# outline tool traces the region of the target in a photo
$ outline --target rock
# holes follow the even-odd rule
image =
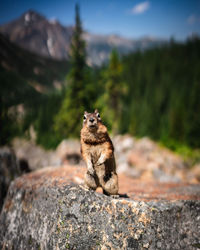
[[[150,183],[146,183],[129,178],[124,175],[119,175],[120,191],[125,192],[129,195],[129,199],[121,198],[115,199],[93,191],[88,191],[82,186],[75,184],[74,181],[77,177],[81,179],[85,171],[85,168],[65,166],[57,168],[47,168],[24,175],[16,179],[10,186],[9,191],[0,216],[0,249],[7,249],[124,249],[194,249],[198,246],[200,237],[200,185],[196,184],[191,185],[176,183],[167,183],[163,184],[154,182]]]
[[[148,138],[141,138],[143,139],[136,140],[133,147],[127,155],[127,161],[129,165],[129,169],[131,167],[140,171],[140,176],[138,177],[142,180],[149,181],[172,182],[183,182],[181,181],[197,183],[195,182],[193,177],[192,179],[190,174],[191,170],[189,169],[188,165],[183,158],[169,150],[160,146]]]
[[[74,165],[82,163],[83,165],[83,163],[80,151],[80,142],[81,141],[73,139],[75,140],[70,139],[66,140],[63,140],[58,146],[56,150],[56,152],[57,156],[61,159],[61,163],[63,164],[67,164]]]
[[[3,204],[3,202],[5,197],[9,186],[11,181],[16,177],[20,175],[21,173],[19,165],[17,162],[15,154],[13,150],[7,147],[2,147],[4,148],[0,148],[0,212]]]
[[[195,183],[199,183],[200,181],[200,164],[196,164],[191,170],[189,174],[191,180]]]
[[[180,156],[169,150],[161,146],[157,143],[146,137],[139,139],[134,138],[127,134],[125,135],[117,135],[112,138],[115,149],[115,154],[117,166],[118,173],[123,173],[136,179],[139,179],[143,181],[157,181],[165,183],[166,182],[182,182],[198,183],[200,182],[199,173],[199,167],[190,168],[189,161],[187,162]]]
[[[61,164],[61,160],[57,155],[55,151],[49,150],[48,151],[37,145],[36,145],[34,141],[29,141],[22,139],[17,138],[13,140],[12,145],[17,157],[20,161],[26,161],[29,166],[31,170],[34,170],[42,168],[48,166],[58,166]]]
[[[112,138],[112,139],[115,150],[115,156],[116,160],[117,168],[118,173],[125,173],[131,176],[139,177],[140,175],[139,171],[136,169],[133,170],[131,169],[127,159],[130,152],[133,149],[134,145],[134,138],[129,135],[118,135]]]
[[[46,150],[41,147],[41,146],[34,144],[36,143],[32,140],[33,141],[28,141],[23,139],[15,138],[12,143],[12,147],[13,147],[19,160],[26,161],[32,170],[34,170],[42,168],[47,166],[51,166],[53,167],[65,164],[72,165],[82,164],[83,166],[83,163],[80,152],[80,142],[77,140],[63,140],[54,151],[52,150]]]
[[[22,158],[18,160],[18,165],[19,163],[20,170],[23,175],[23,173],[27,173],[31,172],[31,170],[29,166],[28,161],[25,159]]]
[[[116,135],[116,136],[112,138],[113,144],[114,144],[116,153],[121,152],[126,152],[131,149],[132,149],[134,145],[134,141],[133,137],[129,136],[131,135],[125,134],[127,135]]]

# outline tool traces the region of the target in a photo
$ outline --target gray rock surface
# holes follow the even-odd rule
[[[6,200],[0,216],[0,249],[116,249],[197,249],[200,243],[200,185],[190,185],[184,184],[178,186],[159,184],[155,185],[147,185],[144,183],[140,185],[140,192],[144,196],[140,196],[138,191],[134,193],[134,186],[131,187],[131,191],[126,190],[130,198],[119,198],[115,199],[93,191],[88,191],[83,187],[72,182],[73,179],[72,168],[68,167],[52,168],[43,169],[23,176],[16,179],[10,186]],[[149,189],[154,196],[145,198],[145,189]],[[160,185],[160,192],[157,190]],[[164,194],[160,195],[163,189]]]
[[[55,151],[49,150],[48,151],[44,149],[40,146],[36,144],[32,139],[32,141],[28,141],[20,138],[15,138],[12,142],[12,146],[15,152],[18,159],[26,159],[29,165],[31,170],[36,170],[46,166],[59,166],[61,163],[61,159],[57,157]],[[33,130],[32,133],[34,133]]]
[[[16,158],[14,151],[7,147],[2,147],[4,148],[0,148],[0,212],[3,205],[3,202],[7,192],[9,185],[13,179],[21,174],[20,166],[19,165]]]

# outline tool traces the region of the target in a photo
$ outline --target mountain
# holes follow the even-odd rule
[[[108,60],[111,52],[113,48],[117,49],[120,55],[125,55],[125,54],[139,50],[144,50],[164,45],[167,41],[159,39],[155,39],[150,37],[146,37],[136,40],[129,39],[122,37],[118,35],[97,35],[89,33],[84,33],[84,37],[87,43],[87,51],[89,56],[88,59],[88,64],[91,65],[100,65]]]
[[[23,79],[38,91],[41,92],[45,92],[54,88],[60,88],[63,80],[67,73],[69,68],[69,63],[65,60],[57,60],[52,58],[44,57],[24,49],[13,43],[6,37],[0,33],[0,69],[1,73],[6,72],[10,74],[14,73],[17,78],[18,76]],[[3,84],[3,82],[0,83]]]
[[[73,31],[73,27],[64,27],[55,21],[51,22],[49,21],[43,16],[31,10],[22,15],[21,17],[15,20],[0,27],[0,32],[7,35],[13,43],[14,42],[24,48],[41,55],[58,59],[68,59],[68,54],[70,43],[71,36]]]
[[[17,19],[1,26],[0,27],[0,32],[8,36],[11,41],[17,44],[23,48],[27,49],[40,55],[52,58],[59,59],[68,59],[69,57],[70,43],[73,32],[73,27],[71,26],[66,27],[62,25],[56,20],[49,20],[40,14],[32,10],[30,10]],[[87,43],[88,61],[88,65],[100,65],[108,60],[110,52],[114,47],[118,50],[120,54],[125,54],[132,51],[139,50],[137,49],[143,50],[151,47],[163,45],[162,44],[167,42],[160,39],[155,39],[148,37],[137,40],[128,39],[117,35],[101,35],[85,32],[84,37]]]

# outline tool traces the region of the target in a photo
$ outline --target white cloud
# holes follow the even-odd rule
[[[136,5],[132,8],[131,13],[135,15],[141,14],[148,10],[150,8],[150,4],[149,1],[144,1],[146,2],[142,2]]]

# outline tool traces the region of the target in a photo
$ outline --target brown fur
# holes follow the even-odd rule
[[[93,113],[89,113],[85,112],[84,116],[85,118],[83,123],[83,127],[81,131],[81,152],[84,159],[87,165],[87,171],[85,175],[85,184],[90,188],[94,190],[98,187],[102,187],[104,194],[111,195],[118,195],[118,177],[116,171],[116,167],[114,155],[114,148],[111,140],[107,132],[107,128],[103,124],[97,110]]]

